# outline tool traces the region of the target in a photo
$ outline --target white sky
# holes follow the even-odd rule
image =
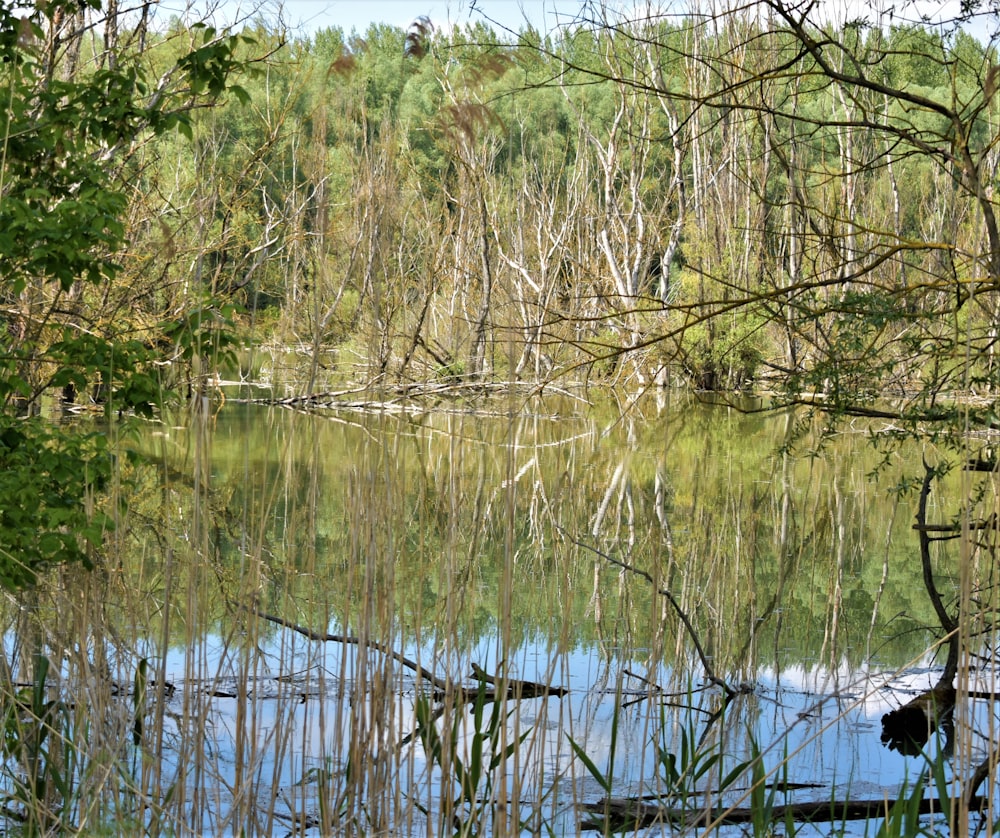
[[[502,27],[516,31],[525,25],[526,20],[543,32],[550,30],[560,22],[567,22],[580,12],[581,0],[571,0],[359,0],[284,0],[284,17],[293,27],[302,26],[303,35],[325,27],[340,26],[349,34],[354,27],[361,33],[372,23],[387,23],[406,29],[417,17],[426,16],[438,27],[480,21],[490,22],[496,29]]]
[[[516,32],[528,22],[544,34],[572,22],[585,6],[602,6],[602,0],[457,0],[263,0],[265,9],[283,7],[283,20],[298,34],[308,35],[321,28],[339,26],[349,35],[354,28],[361,34],[373,23],[387,23],[405,29],[418,17],[427,16],[438,29],[478,21],[488,22],[495,30],[506,29]],[[874,24],[917,22],[926,14],[933,20],[948,20],[958,12],[959,0],[818,0],[833,21],[864,17]],[[964,27],[985,42],[998,25],[996,16],[986,16]],[[678,0],[603,0],[611,8],[646,6],[663,8],[674,5]],[[260,8],[262,0],[205,0],[210,4],[227,11]],[[680,0],[680,5],[686,8],[701,6],[710,8],[734,2],[742,6],[742,0]],[[192,0],[166,0],[165,7],[173,2],[186,3]]]

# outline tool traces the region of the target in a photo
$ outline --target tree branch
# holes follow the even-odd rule
[[[656,588],[654,579],[649,573],[604,553],[593,546],[577,540],[564,532],[572,543],[599,556],[609,563],[647,580],[658,594],[665,597],[680,619],[687,631],[705,671],[707,680],[723,689],[727,699],[731,698],[739,694],[739,690],[735,689],[724,680],[716,676],[708,657],[702,647],[694,626],[672,593],[667,588]]]

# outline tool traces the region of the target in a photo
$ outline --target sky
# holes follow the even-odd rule
[[[386,23],[406,29],[418,18],[427,16],[438,29],[479,21],[489,23],[497,32],[504,28],[517,33],[527,22],[545,34],[575,20],[586,7],[606,5],[612,8],[661,7],[673,5],[676,0],[264,0],[264,9],[275,8],[269,3],[280,4],[283,10],[282,19],[296,34],[309,35],[322,28],[339,26],[348,34],[355,29],[360,35],[373,23]],[[925,14],[936,20],[948,20],[958,12],[959,0],[818,0],[820,7],[835,20],[866,18],[873,22],[892,23],[917,22]],[[996,29],[996,17],[969,23],[965,28],[983,41]],[[221,0],[223,10],[260,8],[262,0]],[[698,0],[680,0],[680,5],[686,7]],[[721,5],[735,0],[718,0]],[[715,6],[716,0],[709,0],[709,7]],[[886,14],[891,8],[893,17]],[[220,0],[207,0],[211,4]]]
[[[567,22],[580,12],[581,0],[284,0],[284,17],[294,27],[301,26],[304,34],[326,27],[339,26],[349,33],[355,27],[360,34],[373,22],[393,24],[405,29],[418,17],[427,16],[436,27],[446,28],[450,25],[479,21],[491,22],[496,29],[502,27],[517,31],[529,21],[539,30],[548,31],[561,22]]]

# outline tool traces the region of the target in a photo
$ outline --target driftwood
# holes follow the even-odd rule
[[[503,679],[490,675],[477,664],[472,662],[473,678],[481,682],[493,685],[494,701],[502,698],[516,700],[547,696],[560,697],[569,693],[568,688],[558,687],[553,687],[543,683],[507,678]]]
[[[692,827],[701,824],[724,825],[748,823],[761,816],[761,812],[750,807],[681,808],[665,807],[657,803],[628,798],[606,798],[590,804],[584,804],[581,808],[599,817],[581,821],[580,829],[616,832],[625,829],[639,829],[666,824],[674,826]],[[797,823],[810,822],[833,822],[884,817],[896,803],[895,799],[820,801],[775,805],[766,811],[771,822],[782,822],[788,817]],[[941,811],[941,801],[936,799],[921,799],[918,812],[923,815]],[[986,805],[986,798],[974,797],[969,802],[970,808],[978,809]]]

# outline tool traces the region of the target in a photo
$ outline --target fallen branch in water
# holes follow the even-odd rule
[[[263,611],[253,606],[239,605],[238,607],[274,624],[287,628],[315,641],[365,646],[388,656],[419,675],[433,686],[438,694],[457,694],[468,701],[480,694],[480,687],[468,687],[456,684],[448,679],[441,678],[401,653],[377,641],[365,640],[349,635],[342,635],[319,632],[286,619]],[[551,686],[541,683],[511,679],[504,681],[488,674],[478,664],[472,663],[473,679],[490,684],[492,688],[485,694],[488,701],[529,698],[548,696],[561,697],[569,692],[568,688]]]
[[[561,697],[569,692],[568,688],[558,687],[553,687],[543,683],[508,678],[502,679],[490,675],[477,664],[472,662],[473,679],[493,685],[495,694],[505,693],[507,698],[516,699],[522,699],[546,696]]]
[[[249,612],[260,618],[272,623],[292,630],[312,640],[324,642],[332,642],[350,645],[362,645],[371,648],[396,660],[404,666],[417,673],[437,689],[443,691],[451,690],[454,686],[449,680],[440,678],[424,667],[393,649],[376,641],[362,639],[349,635],[338,635],[317,631],[297,624],[289,620],[260,610],[254,606],[238,605],[241,609]]]
[[[962,612],[953,617],[948,611],[935,584],[930,551],[931,541],[947,540],[968,530],[996,528],[996,517],[992,516],[984,522],[965,521],[961,524],[935,525],[927,523],[927,504],[933,482],[940,475],[923,459],[925,469],[914,528],[918,532],[924,585],[948,643],[948,655],[942,675],[934,688],[912,700],[902,707],[883,716],[883,742],[905,754],[917,754],[939,723],[949,721],[957,698],[954,684],[960,657]],[[997,746],[974,770],[963,784],[961,798],[971,811],[980,799],[978,792],[1000,760],[1000,746]],[[967,468],[978,471],[996,463],[977,459],[968,463]],[[962,694],[967,698],[997,700],[994,693],[969,692]],[[931,538],[931,532],[946,532],[950,535]]]

